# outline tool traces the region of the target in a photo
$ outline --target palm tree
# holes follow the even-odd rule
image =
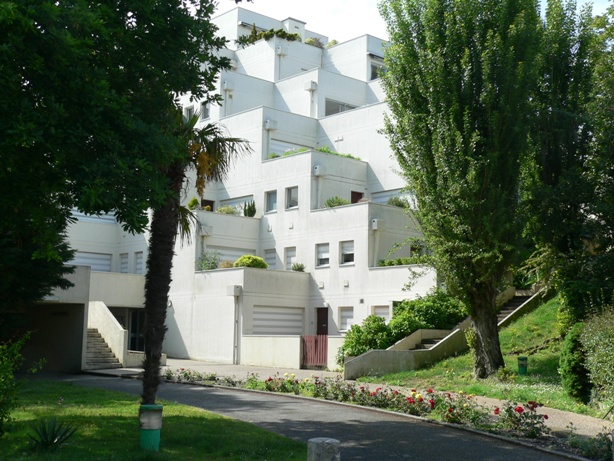
[[[225,179],[233,160],[240,155],[252,151],[245,140],[226,137],[223,128],[216,124],[209,124],[199,129],[195,128],[199,118],[199,113],[186,120],[178,109],[174,117],[174,123],[178,148],[183,154],[170,165],[166,167],[164,172],[170,187],[170,193],[163,205],[153,210],[153,215],[150,226],[149,251],[145,281],[145,320],[144,325],[145,351],[142,404],[154,404],[160,380],[160,361],[164,337],[167,329],[165,323],[171,277],[172,262],[176,237],[179,232],[182,238],[190,235],[190,211],[180,205],[180,199],[187,173],[192,168],[196,173],[196,188],[199,195],[203,196],[205,185],[208,181]]]

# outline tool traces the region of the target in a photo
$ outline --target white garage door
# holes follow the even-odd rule
[[[261,335],[303,335],[303,308],[280,307],[258,306],[254,306],[253,311],[253,329],[252,334]]]
[[[111,264],[112,254],[106,254],[83,252],[76,252],[74,260],[70,263],[77,265],[90,266],[92,271],[103,272],[111,272]]]

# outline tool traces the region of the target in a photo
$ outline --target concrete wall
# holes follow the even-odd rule
[[[127,361],[126,359],[128,348],[128,340],[129,336],[128,331],[122,328],[122,327],[104,303],[99,301],[90,301],[87,322],[88,328],[93,328],[97,329],[111,350],[122,365],[126,366]],[[87,365],[84,358],[82,365],[82,369],[87,369]]]
[[[96,301],[100,301],[108,306],[129,307],[142,308],[144,304],[144,292],[145,276],[137,274],[103,273],[105,272],[92,272],[90,282],[90,299]]]
[[[287,368],[299,369],[301,364],[301,336],[253,336],[247,335],[242,337],[241,364],[245,365],[264,366]]]

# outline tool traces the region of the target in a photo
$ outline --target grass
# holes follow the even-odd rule
[[[52,459],[56,461],[83,459],[90,461],[101,460],[270,460],[304,460],[307,456],[306,444],[279,436],[250,424],[228,418],[195,408],[166,401],[159,401],[165,406],[161,436],[161,450],[157,453],[141,451],[138,417],[139,398],[131,395],[103,390],[94,390],[67,383],[47,381],[33,381],[25,383],[20,394],[19,405],[12,413],[14,420],[9,425],[7,432],[0,440],[1,459],[22,460]],[[54,453],[33,453],[28,446],[28,434],[33,434],[32,423],[53,417],[77,427],[77,432],[69,442]]]
[[[520,401],[536,400],[549,407],[567,411],[601,417],[608,410],[601,407],[584,405],[569,397],[561,387],[558,364],[562,343],[556,332],[556,316],[559,303],[558,298],[554,298],[518,320],[500,332],[501,346],[507,369],[498,375],[484,380],[475,380],[472,375],[473,369],[473,359],[470,353],[442,361],[428,368],[386,375],[381,377],[363,377],[358,381],[416,388],[433,388],[444,391],[462,391],[482,396],[506,400]],[[520,354],[528,357],[528,374],[523,376],[517,374],[517,359]]]

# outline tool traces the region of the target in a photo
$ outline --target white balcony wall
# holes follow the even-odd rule
[[[364,35],[337,45],[328,49],[323,58],[323,68],[330,71],[348,76],[359,80],[366,81],[370,80],[371,70],[371,60],[368,55],[370,53],[383,57],[383,42],[381,39],[368,35]]]

